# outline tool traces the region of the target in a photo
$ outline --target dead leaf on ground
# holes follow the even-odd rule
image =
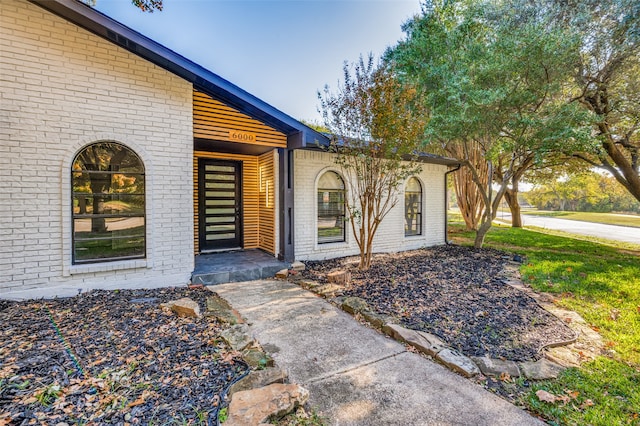
[[[555,403],[557,399],[557,396],[551,393],[544,390],[537,390],[536,395],[540,401],[545,402],[551,403]]]
[[[128,408],[134,407],[138,405],[144,404],[146,400],[151,394],[151,392],[145,390],[142,393],[136,400],[128,404]]]
[[[565,393],[572,399],[577,399],[580,393],[578,391],[574,391],[566,389],[565,388]]]
[[[582,410],[584,410],[584,409],[595,405],[593,401],[591,399],[587,399],[581,404],[579,408]]]

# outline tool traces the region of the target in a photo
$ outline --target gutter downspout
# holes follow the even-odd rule
[[[449,245],[450,243],[448,236],[448,187],[447,183],[449,174],[458,171],[462,166],[462,164],[458,164],[456,167],[445,172],[444,187],[444,195],[445,193],[444,202],[444,213],[445,211],[444,220],[444,228],[445,244]]]

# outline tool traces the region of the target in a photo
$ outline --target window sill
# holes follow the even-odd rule
[[[143,268],[151,268],[151,263],[146,259],[133,259],[131,260],[127,260],[110,262],[86,264],[82,265],[72,265],[69,269],[69,275],[102,272],[107,272],[119,270]]]
[[[337,241],[333,242],[316,242],[316,249],[330,248],[341,247],[347,247],[348,245],[347,241]]]
[[[424,235],[422,234],[415,234],[411,235],[404,235],[404,238],[407,239],[419,239],[424,237]]]

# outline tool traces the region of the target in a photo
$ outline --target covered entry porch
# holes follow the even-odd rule
[[[194,250],[196,256],[209,255],[213,257],[227,251],[249,250],[258,249],[274,257],[278,254],[278,227],[276,222],[278,209],[277,176],[278,150],[287,147],[286,135],[260,121],[255,119],[204,93],[196,90],[193,97],[194,167],[193,173],[194,211]]]

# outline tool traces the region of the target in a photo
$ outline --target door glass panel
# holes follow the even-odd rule
[[[221,214],[227,215],[231,215],[235,214],[235,209],[233,208],[207,208],[206,210],[206,214],[209,215],[223,215]]]
[[[235,189],[235,182],[224,183],[220,182],[206,182],[204,186],[208,189],[216,188],[217,189]]]
[[[235,175],[231,174],[217,174],[207,173],[205,176],[205,181],[222,181],[226,182],[235,180]]]
[[[236,233],[228,233],[226,234],[207,234],[206,236],[206,240],[211,241],[221,240],[225,240],[235,238]]]
[[[231,199],[227,200],[212,200],[210,199],[205,201],[206,206],[215,206],[228,207],[232,207],[236,205],[235,200]]]
[[[210,191],[206,191],[205,194],[206,197],[224,197],[235,198],[235,191],[217,190],[212,190]]]
[[[231,166],[215,164],[208,164],[204,167],[206,171],[217,171],[235,173],[235,169],[236,170],[235,166]]]

